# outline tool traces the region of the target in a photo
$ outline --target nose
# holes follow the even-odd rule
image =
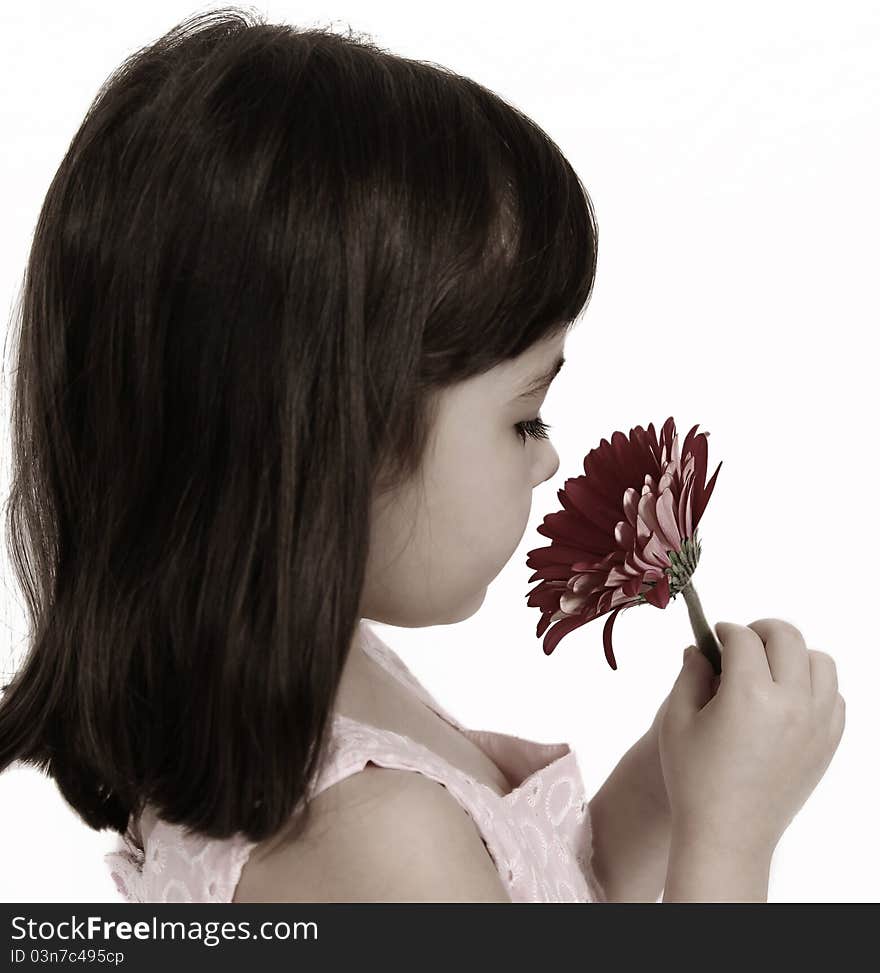
[[[559,468],[559,455],[552,443],[548,440],[545,445],[546,448],[542,452],[539,482],[545,482],[555,476]]]

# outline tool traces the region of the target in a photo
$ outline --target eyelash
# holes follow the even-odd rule
[[[528,438],[539,439],[549,439],[547,434],[551,426],[543,421],[540,416],[533,419],[520,422],[515,425],[515,428],[522,441],[524,446]]]

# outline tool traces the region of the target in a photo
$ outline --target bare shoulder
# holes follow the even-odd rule
[[[370,765],[321,792],[314,801],[312,818],[302,838],[246,862],[233,901],[238,902],[511,902],[473,819],[443,785],[418,772]]]

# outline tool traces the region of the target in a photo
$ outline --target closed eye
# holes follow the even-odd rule
[[[551,426],[543,421],[539,416],[534,419],[520,422],[514,426],[524,445],[528,438],[548,440],[548,432]]]

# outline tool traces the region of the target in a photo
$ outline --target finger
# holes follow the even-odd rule
[[[765,651],[765,646],[760,636],[750,628],[729,622],[718,622],[714,627],[722,646],[722,669],[723,677],[728,683],[742,679],[773,681]]]
[[[693,649],[687,655],[666,703],[668,710],[674,714],[673,719],[687,718],[702,708],[711,697],[710,685],[713,672],[711,664],[702,654]]]
[[[828,654],[818,650],[808,650],[811,679],[812,695],[816,700],[832,701],[838,692],[838,680],[835,660]]]
[[[795,626],[783,620],[775,618],[767,618],[756,621],[747,626],[760,636],[765,646],[766,655],[774,682],[800,687],[807,692],[811,692],[811,670],[808,652],[803,636]]]
[[[845,725],[845,699],[838,693],[836,698],[835,705],[832,715],[832,739],[836,740],[838,744],[842,736]]]

